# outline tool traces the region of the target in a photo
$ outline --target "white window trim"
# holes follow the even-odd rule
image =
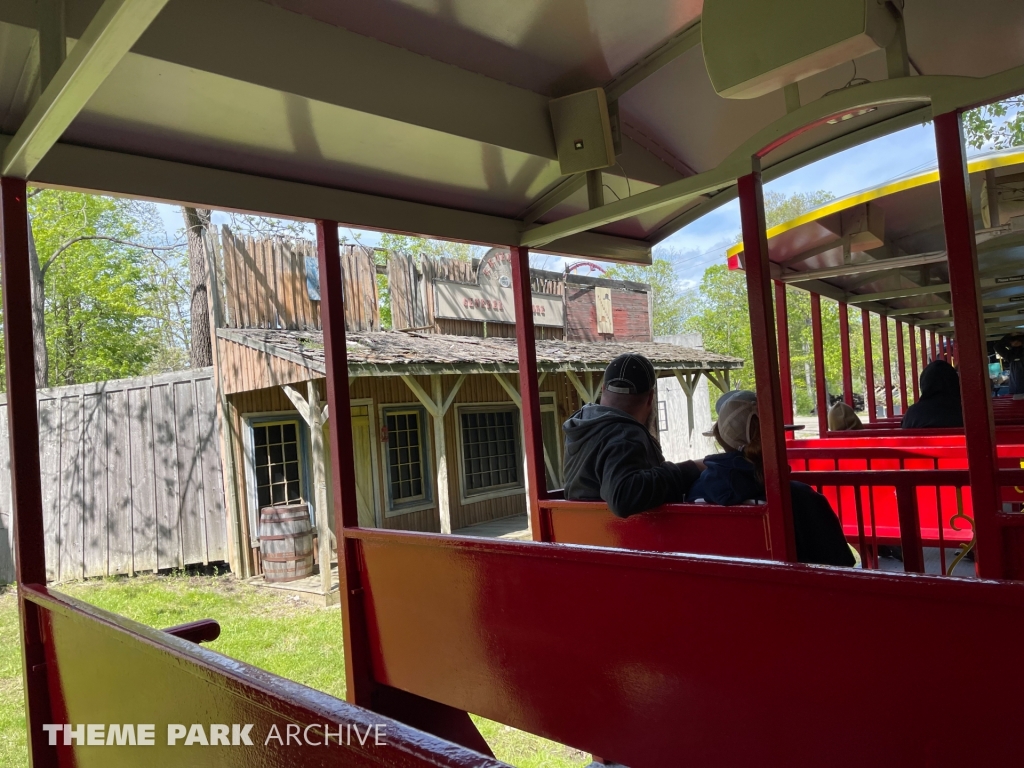
[[[421,459],[424,470],[423,475],[427,496],[424,501],[396,505],[392,502],[389,466],[389,454],[386,448],[380,449],[383,454],[381,461],[382,495],[384,502],[384,518],[391,518],[415,512],[437,508],[436,495],[436,471],[433,466],[430,415],[418,401],[403,402],[382,404],[378,406],[379,423],[382,430],[386,423],[386,412],[390,410],[418,411],[421,416],[421,430],[422,440]],[[378,430],[377,436],[379,441],[380,434]]]
[[[314,507],[314,513],[320,513],[315,508],[315,500],[309,499],[306,477],[310,470],[304,436],[308,430],[301,416],[295,411],[246,412],[241,415],[243,427],[243,454],[245,465],[245,474],[247,503],[250,514],[250,547],[258,547],[259,525],[259,510],[254,463],[253,420],[257,421],[255,426],[268,426],[276,424],[297,423],[297,428],[300,471],[299,476],[300,494],[307,504]]]
[[[497,401],[495,402],[479,402],[459,404],[455,405],[456,437],[458,460],[459,489],[460,505],[465,506],[488,500],[515,495],[525,494],[524,471],[521,420],[521,413],[514,403],[507,401]],[[505,411],[510,410],[515,412],[519,428],[515,432],[518,456],[516,462],[519,479],[518,484],[505,486],[499,489],[467,495],[465,477],[463,435],[461,417],[463,412]]]
[[[555,440],[557,455],[550,457],[552,462],[560,472],[564,472],[563,458],[564,442],[564,436],[562,433],[562,423],[558,417],[557,400],[557,393],[550,391],[543,391],[539,393],[541,414],[548,413],[554,414],[554,422],[556,431]]]

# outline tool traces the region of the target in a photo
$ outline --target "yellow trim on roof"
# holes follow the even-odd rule
[[[796,218],[770,228],[766,233],[769,240],[789,230],[863,203],[923,185],[937,182],[940,177],[936,169],[891,182],[879,187],[863,191],[828,203]],[[974,173],[1015,164],[1024,163],[1024,150],[1012,153],[987,155],[968,161],[968,173]],[[726,255],[730,257],[743,252],[742,241],[728,249]]]

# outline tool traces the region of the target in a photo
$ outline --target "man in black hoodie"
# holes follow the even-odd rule
[[[923,371],[920,378],[920,399],[909,407],[901,422],[901,427],[905,429],[963,427],[963,420],[958,373],[951,365],[943,360],[933,360]]]
[[[615,515],[625,517],[671,502],[682,502],[703,469],[702,463],[690,461],[679,463],[666,461],[651,429],[656,391],[656,374],[650,361],[640,354],[624,354],[612,361],[606,369],[600,404],[587,404],[564,423],[565,447],[564,456],[565,498],[572,500],[604,500]]]

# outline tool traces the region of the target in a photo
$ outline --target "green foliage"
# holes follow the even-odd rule
[[[73,192],[46,189],[33,192],[28,203],[32,228],[44,280],[46,340],[50,363],[48,384],[56,386],[138,375],[158,369],[179,368],[188,365],[188,266],[184,249],[156,243],[164,238],[155,209],[151,204]]]
[[[380,236],[379,246],[389,252],[411,253],[418,261],[420,257],[425,256],[435,259],[442,258],[449,258],[464,261],[470,261],[474,258],[482,257],[486,250],[481,246],[458,242],[427,239],[411,236],[385,233]]]
[[[764,204],[767,227],[771,228],[785,222],[790,221],[831,201],[835,197],[829,192],[822,190],[809,193],[795,193],[788,196],[778,191],[769,190],[764,193]]]
[[[963,120],[965,139],[968,145],[978,149],[989,147],[993,149],[1001,149],[1024,145],[1024,95],[1019,95],[1002,101],[980,107],[964,113]]]
[[[651,265],[618,264],[608,269],[604,275],[605,278],[649,284],[652,288],[653,300],[653,326],[655,336],[678,334],[682,332],[687,299],[685,294],[680,292],[676,275],[671,261],[661,256],[657,256]]]
[[[376,274],[375,278],[377,286],[379,315],[382,330],[389,330],[393,327],[391,303],[391,296],[388,278],[387,274]],[[376,266],[387,266],[388,256],[388,252],[378,250],[374,252],[374,261]]]

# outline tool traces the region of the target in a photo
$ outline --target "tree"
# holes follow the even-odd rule
[[[36,336],[36,377],[38,386],[72,384],[144,373],[167,339],[158,317],[171,317],[175,293],[167,282],[181,266],[181,243],[159,243],[157,217],[151,204],[56,190],[32,189],[29,196],[30,238],[30,260],[33,277],[31,298]]]
[[[213,364],[208,289],[207,247],[211,217],[211,210],[182,206],[187,242],[190,279],[190,365],[194,368],[211,366]]]
[[[965,138],[968,145],[978,149],[989,147],[996,150],[1024,145],[1024,95],[1018,95],[1002,101],[980,107],[964,113],[963,118]]]
[[[685,312],[686,297],[680,290],[672,262],[666,258],[659,256],[653,259],[652,265],[626,264],[617,264],[607,270],[604,275],[605,278],[648,284],[652,287],[653,327],[655,336],[672,335],[682,332]]]
[[[433,259],[448,258],[464,261],[470,261],[474,258],[481,258],[487,249],[480,246],[459,242],[428,239],[411,236],[385,233],[380,236],[379,247],[389,252],[399,252],[412,254],[418,262],[423,255]],[[358,243],[359,238],[353,235]]]

